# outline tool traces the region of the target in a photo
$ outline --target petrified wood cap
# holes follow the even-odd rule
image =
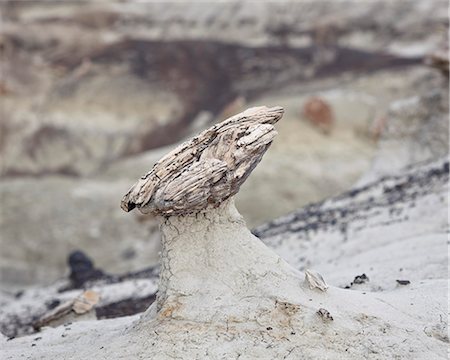
[[[217,206],[228,198],[236,194],[241,186],[261,159],[263,155],[272,142],[277,133],[273,126],[282,116],[284,112],[283,108],[275,107],[269,108],[264,106],[249,109],[209,128],[190,140],[183,143],[165,156],[154,165],[150,172],[140,178],[138,182],[133,185],[122,200],[121,205],[122,209],[128,212],[136,207],[142,212],[165,216],[190,214],[202,211],[212,204]]]

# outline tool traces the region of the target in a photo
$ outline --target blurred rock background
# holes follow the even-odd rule
[[[277,127],[279,135],[260,165],[242,188],[236,204],[252,228],[304,205],[339,193],[356,184],[363,184],[414,163],[444,156],[448,150],[448,69],[434,59],[447,56],[448,37],[447,1],[355,2],[302,1],[260,2],[183,2],[157,3],[134,0],[109,2],[35,1],[2,1],[0,37],[1,61],[0,176],[0,270],[1,288],[8,289],[52,282],[66,271],[66,258],[71,251],[81,249],[90,255],[98,266],[110,273],[132,271],[157,263],[160,236],[154,220],[136,213],[124,214],[119,207],[120,199],[130,185],[171,148],[187,137],[250,106],[281,105],[287,112]]]

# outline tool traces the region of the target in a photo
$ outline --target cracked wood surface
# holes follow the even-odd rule
[[[183,143],[165,156],[127,192],[122,201],[121,206],[127,212],[137,207],[144,213],[149,213],[165,216],[190,214],[202,211],[210,205],[217,206],[225,200],[236,194],[251,172],[257,165],[277,134],[273,125],[282,117],[284,110],[280,107],[269,108],[264,106],[249,109],[209,128],[190,140]]]

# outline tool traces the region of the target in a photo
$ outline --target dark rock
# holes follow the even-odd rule
[[[70,268],[71,272],[69,277],[74,288],[81,288],[86,282],[103,278],[105,275],[103,271],[94,267],[94,264],[90,258],[83,252],[79,250],[76,250],[71,253],[68,258],[68,264]]]
[[[334,320],[329,311],[323,308],[320,308],[316,313],[322,320],[326,322]]]
[[[53,300],[46,302],[47,309],[50,310],[54,309],[55,308],[59,305],[60,305],[61,301],[58,299],[53,299]]]
[[[363,284],[369,281],[369,279],[365,273],[364,273],[361,275],[356,276],[351,284],[351,285],[356,284]]]
[[[132,315],[143,312],[154,302],[156,298],[156,294],[146,297],[137,299],[135,298],[131,298],[120,301],[96,308],[96,315],[98,319],[107,319],[119,317]]]
[[[408,280],[396,280],[396,282],[400,285],[409,285],[410,283],[410,281]]]

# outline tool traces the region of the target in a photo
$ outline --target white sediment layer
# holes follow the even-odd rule
[[[331,286],[326,291],[312,290],[304,282],[304,276],[271,251],[247,230],[232,201],[227,201],[218,208],[191,216],[162,218],[163,246],[160,292],[154,306],[141,316],[124,317],[112,320],[84,321],[43,331],[38,335],[19,338],[4,343],[2,356],[6,359],[15,359],[24,356],[30,359],[62,358],[67,359],[107,359],[130,358],[166,359],[326,359],[381,359],[394,358],[403,359],[446,358],[447,340],[445,332],[446,301],[445,294],[446,281],[440,280],[416,283],[395,292],[375,293],[341,289]],[[425,322],[421,314],[441,320],[435,323]],[[318,309],[327,310],[333,319],[320,314]]]

